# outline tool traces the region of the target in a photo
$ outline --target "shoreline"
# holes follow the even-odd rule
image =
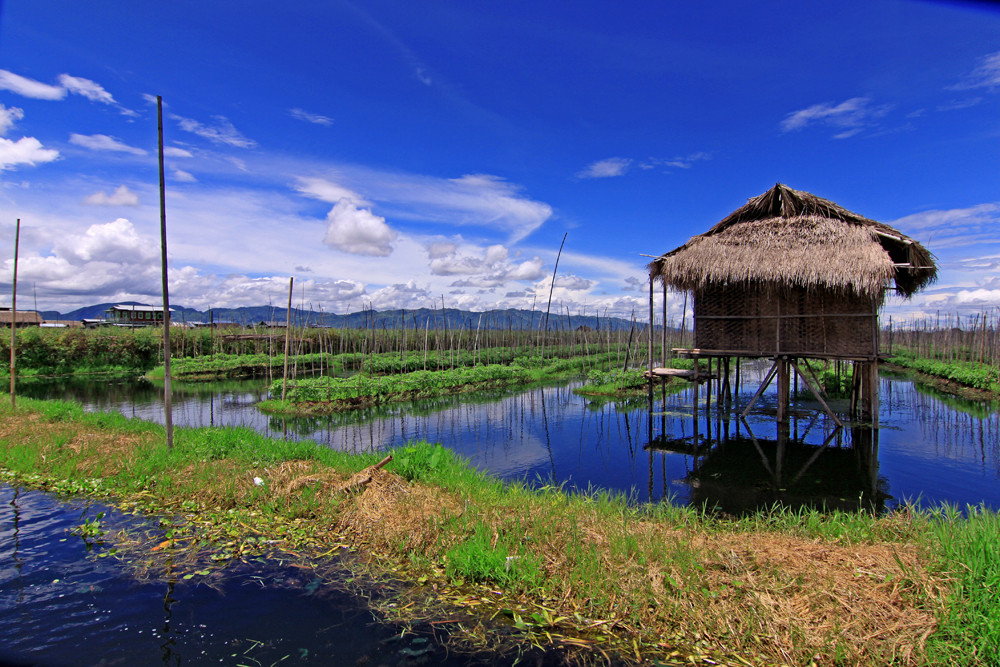
[[[232,558],[263,543],[298,553],[323,555],[345,544],[355,551],[358,569],[375,580],[407,582],[376,610],[389,622],[404,624],[423,622],[447,626],[456,645],[482,649],[533,646],[583,663],[711,660],[719,664],[804,664],[817,655],[822,663],[839,655],[846,664],[930,664],[933,651],[951,650],[943,624],[949,610],[972,608],[962,599],[945,604],[951,578],[963,573],[964,562],[940,570],[938,530],[967,530],[974,522],[955,517],[940,526],[930,513],[900,511],[884,517],[807,511],[736,520],[710,516],[691,509],[661,505],[629,506],[625,498],[604,492],[575,494],[503,483],[473,470],[442,446],[420,443],[392,451],[394,460],[380,470],[371,469],[382,454],[348,455],[306,443],[271,440],[246,429],[177,429],[174,450],[164,449],[161,427],[110,413],[86,413],[71,403],[21,399],[16,410],[0,400],[0,464],[17,483],[48,490],[96,495],[130,511],[161,512],[177,517],[191,536],[225,535],[240,548],[217,546]]]

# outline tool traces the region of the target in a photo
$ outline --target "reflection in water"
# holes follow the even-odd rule
[[[173,420],[177,426],[246,426],[274,436],[313,440],[322,445],[350,452],[376,452],[421,439],[445,444],[478,468],[505,479],[566,486],[571,491],[596,487],[628,494],[636,501],[706,504],[737,514],[777,503],[880,510],[908,500],[935,505],[943,502],[1000,505],[1000,416],[996,407],[937,395],[902,378],[882,377],[880,429],[868,431],[857,425],[840,430],[809,394],[794,402],[786,428],[775,424],[776,401],[773,391],[766,392],[743,421],[737,417],[757,387],[767,365],[747,363],[742,370],[743,390],[730,402],[689,385],[672,394],[656,388],[651,410],[647,397],[620,402],[587,399],[572,392],[579,382],[445,397],[409,403],[398,403],[324,417],[292,419],[262,415],[254,405],[267,395],[263,380],[202,384],[175,383]],[[161,388],[148,383],[84,383],[78,381],[52,385],[22,382],[23,395],[66,398],[83,402],[88,409],[114,409],[130,416],[162,421]],[[847,402],[833,400],[830,407],[839,414],[847,414]]]

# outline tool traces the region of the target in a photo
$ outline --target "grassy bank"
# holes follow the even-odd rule
[[[887,360],[891,364],[916,371],[920,373],[952,382],[1000,397],[1000,368],[994,365],[972,361],[937,359],[919,355],[915,350],[908,348],[896,348],[893,355]]]
[[[557,649],[583,661],[661,661],[667,664],[772,664],[911,665],[934,664],[996,664],[1000,645],[995,589],[1000,578],[1000,526],[993,512],[898,512],[886,517],[780,511],[740,520],[715,518],[668,505],[640,506],[610,494],[570,495],[556,488],[533,489],[500,483],[469,468],[442,447],[420,443],[394,452],[394,459],[380,471],[368,468],[384,454],[346,455],[310,444],[271,440],[245,429],[177,429],[174,449],[166,450],[161,427],[111,414],[84,414],[76,405],[20,399],[16,411],[5,398],[0,401],[0,466],[11,483],[94,495],[128,509],[168,514],[171,537],[143,552],[153,572],[167,550],[176,577],[191,550],[211,551],[213,568],[265,549],[318,556],[350,546],[369,576],[410,581],[377,610],[395,622],[431,621],[449,629],[454,641],[486,648],[523,647],[528,642]],[[199,577],[203,563],[187,573]]]

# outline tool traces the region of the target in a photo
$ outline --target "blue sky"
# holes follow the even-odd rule
[[[1000,306],[1000,14],[991,3],[865,2],[646,2],[310,1],[172,2],[6,0],[0,7],[0,305],[9,305],[15,219],[21,218],[18,304],[65,311],[99,301],[159,302],[159,224],[155,95],[163,96],[171,303],[199,308],[283,303],[294,275],[297,301],[330,312],[446,305],[470,309],[545,306],[559,244],[566,235],[552,302],[562,311],[626,315],[647,309],[644,258],[673,249],[780,181],[896,227],[925,244],[939,259],[940,281],[908,303],[889,303],[890,315],[977,311]],[[676,317],[682,301],[670,299]]]

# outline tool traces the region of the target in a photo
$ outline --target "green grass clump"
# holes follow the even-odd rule
[[[930,656],[941,664],[986,665],[1000,665],[1000,515],[983,507],[967,507],[964,518],[954,506],[947,506],[933,514],[934,519],[931,523],[934,547],[939,560],[939,567],[953,580],[939,631],[932,636],[929,648]]]
[[[500,536],[493,533],[492,528],[477,520],[469,537],[447,551],[445,555],[446,571],[451,578],[465,581],[493,583],[505,588],[529,589],[540,580],[540,558],[532,554],[517,554],[509,536]]]

